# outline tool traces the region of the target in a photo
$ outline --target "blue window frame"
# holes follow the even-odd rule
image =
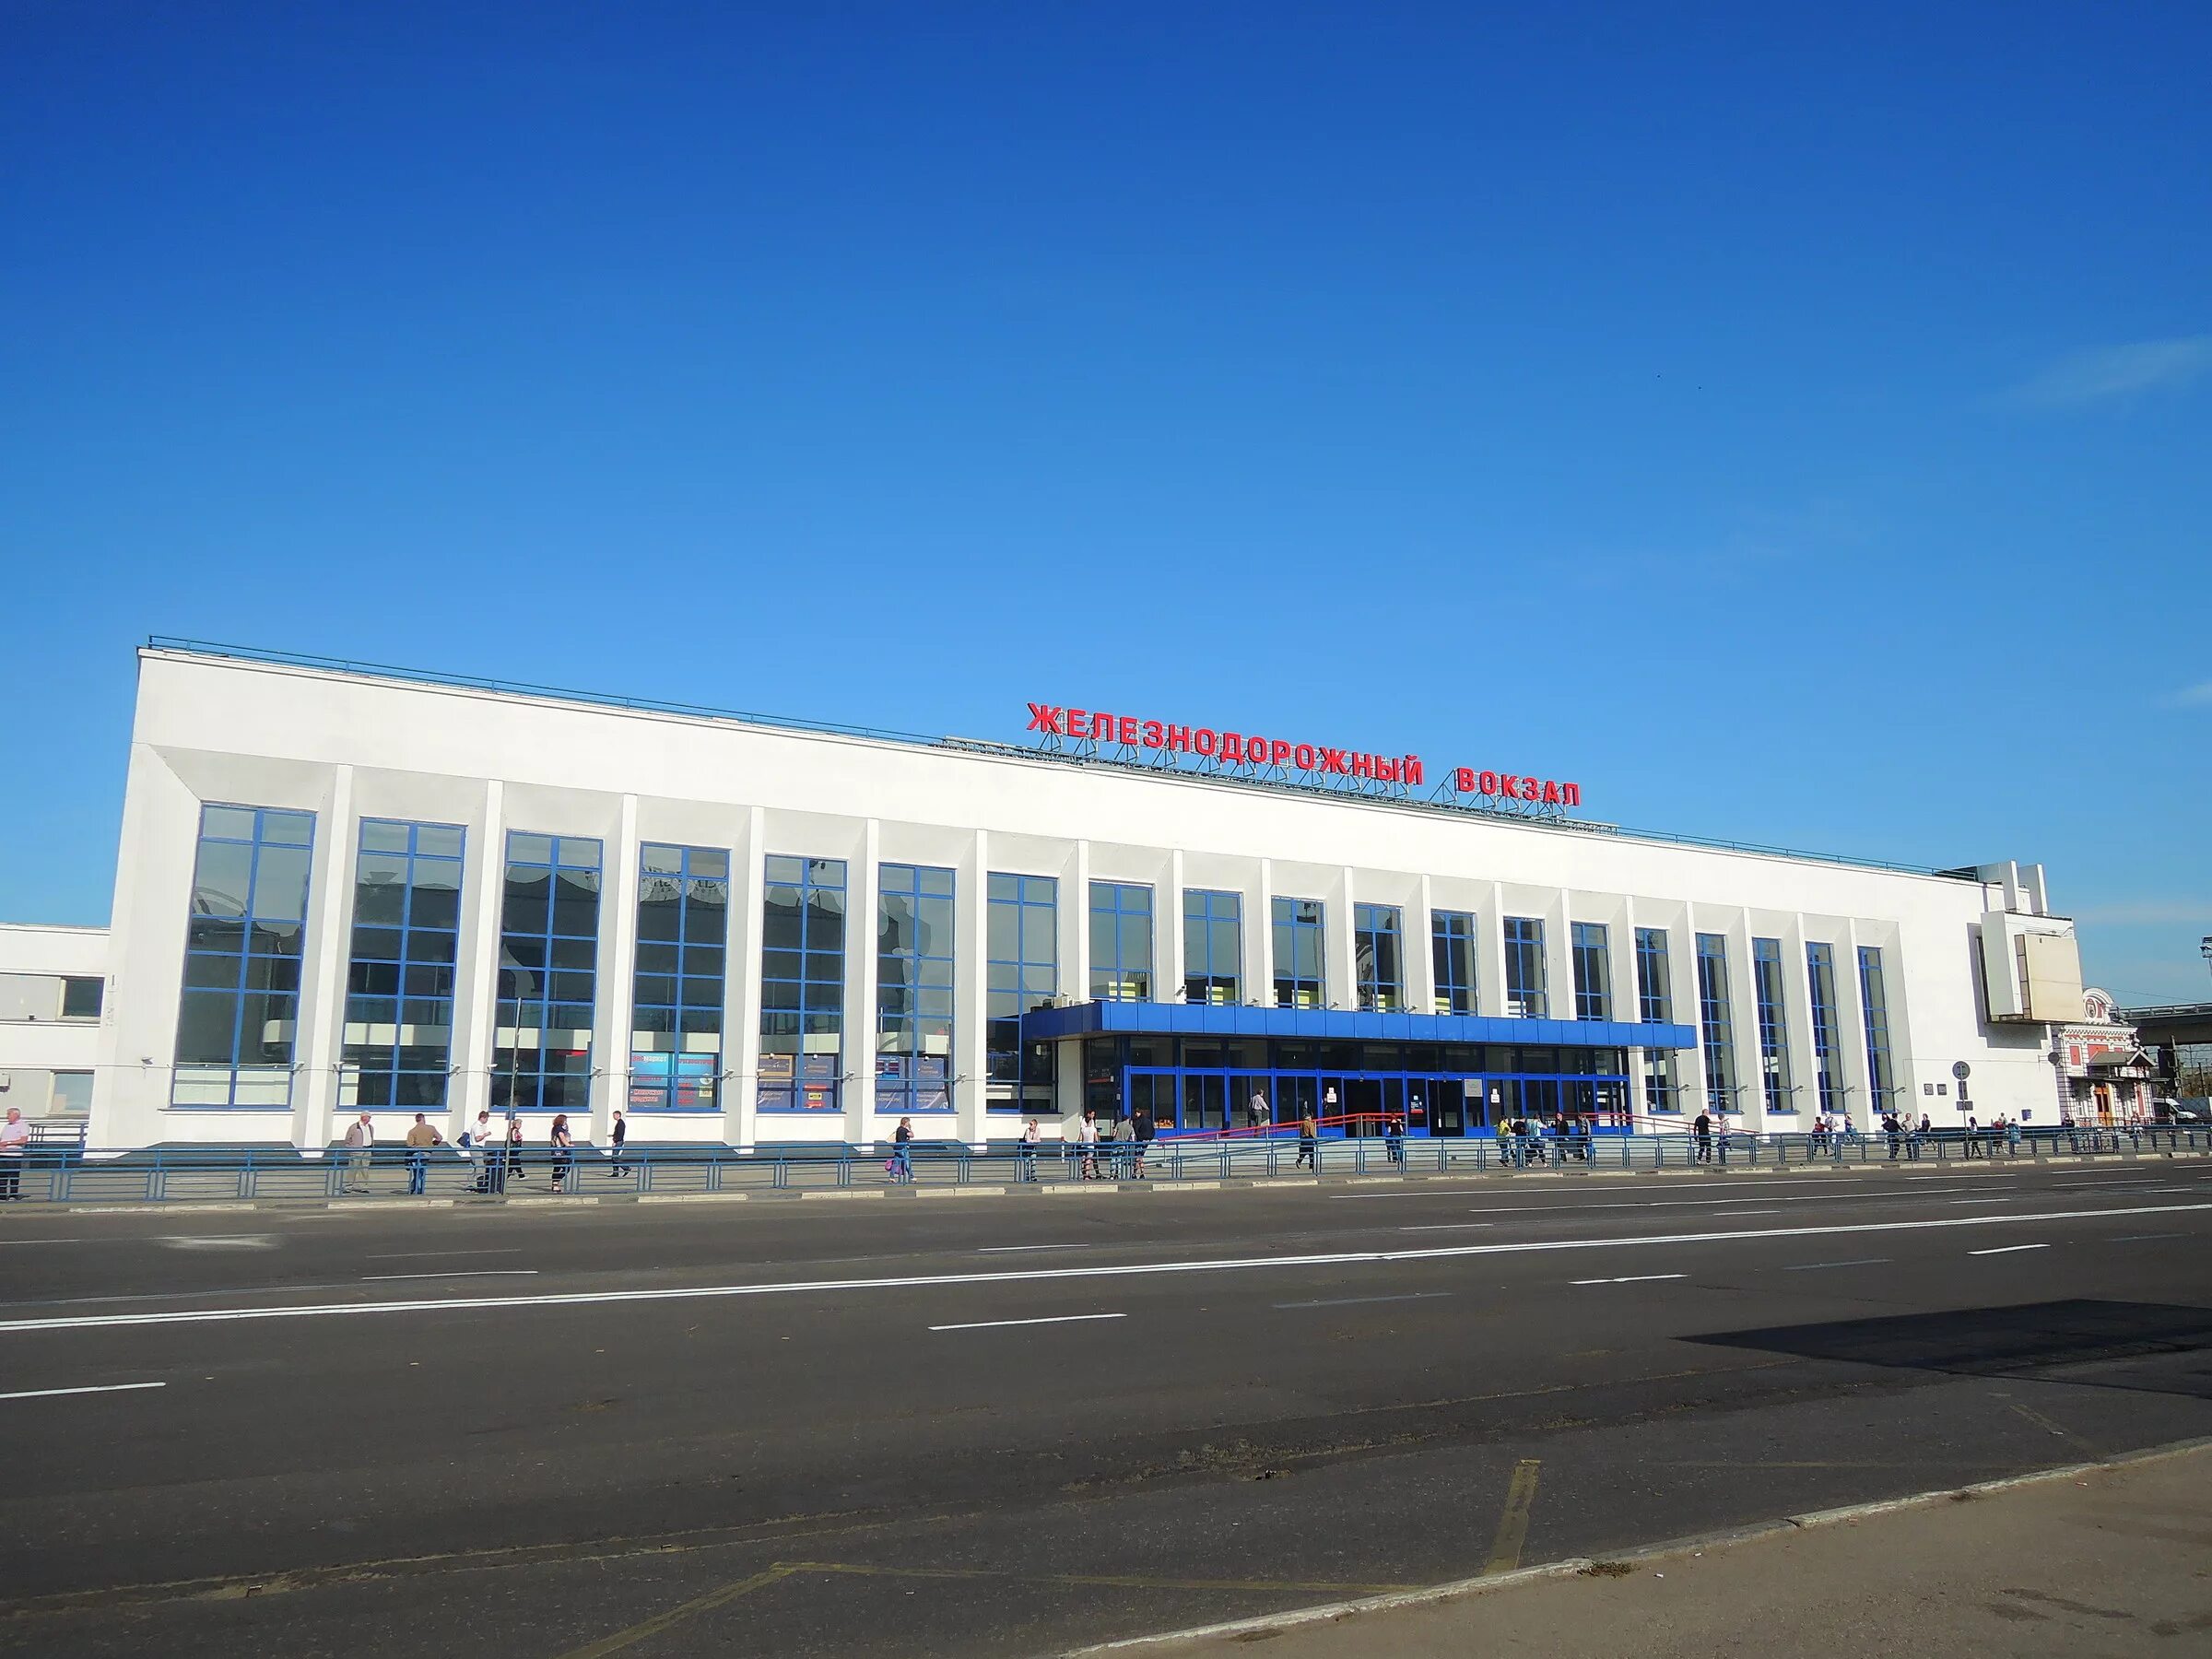
[[[1639,1018],[1646,1023],[1671,1023],[1673,1019],[1668,935],[1664,928],[1639,927],[1634,931]],[[1662,1050],[1645,1051],[1644,1098],[1647,1110],[1653,1112],[1676,1112],[1674,1059],[1670,1052]]]
[[[632,1112],[716,1111],[721,1105],[731,856],[727,850],[647,842],[641,847],[628,1100]]]
[[[594,1034],[595,971],[602,885],[603,844],[597,840],[512,830],[507,836],[491,1104],[495,1110],[582,1112],[588,1111]]]
[[[1368,1010],[1394,1012],[1404,1008],[1402,911],[1397,906],[1362,903],[1354,905],[1354,964],[1359,1007]]]
[[[1869,1083],[1876,1111],[1890,1110],[1894,1094],[1883,958],[1880,947],[1860,947],[1858,954]]]
[[[988,877],[986,1047],[988,1073],[986,1110],[1037,1112],[1052,1111],[1054,1050],[1052,1042],[1020,1042],[1019,1015],[1048,1004],[1057,993],[1057,880],[1053,877],[993,872]]]
[[[1794,1112],[1794,1086],[1790,1056],[1781,941],[1771,938],[1752,939],[1754,989],[1760,1047],[1762,1088],[1765,1107],[1770,1113]]]
[[[367,818],[359,823],[350,954],[343,1037],[340,1101],[347,1110],[438,1110],[447,1105],[465,834],[461,827]]]
[[[1106,1000],[1148,1000],[1152,997],[1154,941],[1154,894],[1149,885],[1093,881],[1089,887],[1090,996]]]
[[[946,1112],[954,1110],[949,1083],[955,1026],[955,871],[946,868],[885,863],[878,873],[876,1111],[886,1113]]]
[[[1547,1017],[1547,974],[1543,921],[1538,918],[1507,916],[1504,920],[1504,959],[1507,1001],[1506,1014],[1510,1017],[1540,1018]]]
[[[1241,1001],[1241,896],[1237,892],[1186,888],[1182,895],[1183,916],[1184,999],[1193,1004],[1234,1005]]]
[[[842,1110],[842,1043],[848,870],[844,861],[773,854],[765,859],[761,959],[760,1052],[756,1099],[760,1112],[839,1112]]]
[[[284,1109],[289,1105],[315,818],[312,813],[210,803],[201,809],[171,1084],[171,1103],[182,1107]]]
[[[1806,947],[1808,986],[1819,1112],[1831,1114],[1844,1111],[1845,1095],[1841,1068],[1841,1044],[1839,1023],[1832,945],[1809,941]]]
[[[1732,1018],[1730,1009],[1726,941],[1724,935],[1700,934],[1696,935],[1700,1033],[1706,1072],[1707,1111],[1716,1113],[1734,1112],[1736,1091]]]
[[[1282,1008],[1318,1008],[1326,1006],[1324,904],[1318,900],[1277,897],[1272,901],[1275,1005]]]
[[[1434,1013],[1477,1013],[1477,982],[1478,950],[1476,915],[1471,912],[1439,911],[1431,912],[1431,938],[1434,976]]]
[[[1605,924],[1574,922],[1570,928],[1575,1002],[1575,1018],[1579,1020],[1610,1020],[1611,997],[1608,930]]]

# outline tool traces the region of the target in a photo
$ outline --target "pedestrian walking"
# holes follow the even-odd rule
[[[1692,1125],[1696,1152],[1696,1160],[1700,1163],[1711,1162],[1712,1155],[1712,1121],[1707,1111],[1700,1110]]]
[[[623,1151],[627,1137],[627,1124],[622,1109],[614,1110],[609,1134],[612,1159],[608,1171],[609,1177],[621,1177],[627,1173],[627,1167],[623,1159]]]
[[[1094,1109],[1086,1108],[1077,1127],[1077,1157],[1079,1163],[1079,1179],[1095,1180],[1100,1178],[1097,1155],[1099,1130]]]
[[[557,1194],[563,1192],[565,1181],[572,1167],[573,1159],[568,1115],[562,1112],[554,1118],[548,1139],[551,1160],[551,1191]]]
[[[1885,1114],[1881,1124],[1887,1142],[1888,1161],[1897,1161],[1901,1141],[1901,1126],[1893,1112]]]
[[[488,1111],[479,1111],[474,1124],[462,1132],[458,1144],[465,1156],[477,1168],[471,1189],[479,1194],[489,1191],[490,1171],[489,1143],[494,1135]]]
[[[894,1131],[892,1153],[887,1166],[887,1171],[894,1182],[912,1182],[911,1145],[914,1136],[910,1118],[901,1116]]]
[[[1308,1109],[1301,1117],[1299,1126],[1299,1152],[1294,1168],[1312,1168],[1318,1173],[1317,1161],[1318,1123],[1312,1110]]]
[[[21,1173],[31,1131],[19,1108],[10,1106],[6,1111],[5,1123],[0,1123],[0,1202],[19,1201]]]
[[[1135,1125],[1132,1117],[1124,1116],[1118,1118],[1112,1133],[1113,1154],[1112,1163],[1112,1178],[1116,1180],[1126,1179],[1134,1160],[1135,1151]]]
[[[427,1189],[427,1173],[430,1150],[443,1142],[436,1128],[428,1124],[424,1113],[418,1112],[405,1137],[408,1160],[408,1194],[423,1195]]]
[[[1246,1125],[1249,1130],[1257,1131],[1273,1124],[1272,1112],[1266,1095],[1256,1088],[1246,1103]]]
[[[1394,1112],[1386,1119],[1384,1126],[1384,1138],[1387,1158],[1392,1164],[1403,1166],[1405,1159],[1405,1147],[1406,1123],[1402,1116]]]
[[[1966,1122],[1965,1143],[1965,1156],[1970,1159],[1979,1156],[1983,1151],[1980,1127],[1976,1117],[1970,1113]]]
[[[1035,1182],[1038,1179],[1036,1164],[1037,1151],[1041,1132],[1038,1119],[1030,1118],[1026,1123],[1018,1144],[1018,1179]]]
[[[1150,1146],[1157,1135],[1157,1126],[1149,1108],[1139,1106],[1132,1114],[1133,1143],[1134,1147],[1133,1171],[1135,1179],[1145,1179],[1145,1160]]]
[[[374,1142],[374,1133],[371,1115],[364,1111],[344,1135],[344,1143],[347,1149],[347,1168],[346,1192],[365,1193],[370,1191],[368,1181]]]
[[[1510,1120],[1501,1117],[1494,1126],[1495,1146],[1501,1168],[1510,1168],[1513,1163]]]
[[[2007,1117],[2002,1120],[2009,1157],[2019,1156],[2022,1139],[2022,1129],[2018,1120]]]
[[[502,1190],[505,1177],[509,1176],[517,1181],[526,1179],[523,1152],[524,1135],[518,1114],[510,1109],[505,1123],[507,1159],[502,1182]]]

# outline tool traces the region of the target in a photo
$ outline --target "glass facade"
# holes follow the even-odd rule
[[[1364,903],[1354,905],[1355,976],[1360,1009],[1394,1013],[1405,1006],[1402,962],[1402,914],[1400,907]]]
[[[628,1100],[631,1111],[714,1111],[721,1105],[731,856],[727,850],[647,842],[641,848]]]
[[[1706,1069],[1707,1110],[1714,1114],[1733,1111],[1736,1091],[1732,1022],[1730,1010],[1726,941],[1724,935],[1700,933],[1696,937],[1700,1037]]]
[[[435,1111],[448,1104],[465,837],[461,827],[366,818],[359,824],[350,952],[343,1036],[340,1105],[351,1111],[394,1109]]]
[[[289,1105],[315,817],[311,813],[226,805],[205,805],[201,809],[171,1095],[174,1106],[281,1109]]]
[[[511,831],[507,838],[490,1100],[493,1110],[583,1112],[588,1107],[594,1030],[595,969],[602,882],[603,842],[595,839]]]
[[[1611,996],[1608,930],[1605,924],[1576,923],[1571,924],[1571,947],[1576,1018],[1583,1020],[1610,1020]]]
[[[1319,1008],[1326,1006],[1324,904],[1318,900],[1277,897],[1272,900],[1272,925],[1274,994],[1276,1006],[1290,1008]]]
[[[1781,941],[1771,938],[1752,939],[1754,987],[1760,1047],[1763,1100],[1770,1113],[1794,1112],[1794,1089],[1789,1048]]]
[[[1810,941],[1806,946],[1808,984],[1819,1112],[1830,1115],[1845,1110],[1845,1086],[1841,1071],[1841,1047],[1838,1017],[1832,946]]]
[[[1673,1019],[1668,935],[1662,928],[1638,927],[1634,935],[1639,1019],[1650,1023],[1671,1023]],[[1674,1059],[1668,1051],[1646,1050],[1643,1086],[1646,1110],[1654,1112],[1676,1112]]]
[[[1186,888],[1183,897],[1184,1000],[1195,1004],[1233,1005],[1241,1002],[1241,899],[1237,892]]]
[[[985,1101],[987,1109],[1032,1112],[1052,1111],[1055,1045],[1049,1042],[1023,1044],[1019,1039],[1019,1015],[1050,1003],[1057,993],[1056,942],[1057,881],[1055,877],[994,873],[988,877],[986,1043],[989,1084]]]
[[[875,1084],[877,1112],[894,1114],[953,1111],[950,1064],[953,1049],[955,997],[955,872],[950,869],[887,863],[879,867],[877,930],[877,1026]]]
[[[1089,884],[1089,994],[1098,1000],[1151,1000],[1154,944],[1153,888],[1146,885],[1094,881]]]
[[[1507,916],[1504,922],[1504,959],[1507,1003],[1506,1013],[1509,1017],[1539,1018],[1547,1017],[1547,974],[1544,943],[1544,926],[1542,919]]]
[[[1873,1097],[1873,1110],[1878,1112],[1892,1109],[1894,1094],[1882,950],[1878,947],[1860,947],[1858,954],[1869,1083]]]
[[[1478,950],[1476,915],[1471,912],[1439,911],[1431,912],[1431,937],[1435,988],[1433,1011],[1440,1014],[1473,1014],[1477,1012],[1477,976]]]
[[[842,1109],[843,1019],[847,866],[844,861],[775,854],[765,858],[761,952],[760,1050],[756,1100],[762,1112],[837,1112]]]

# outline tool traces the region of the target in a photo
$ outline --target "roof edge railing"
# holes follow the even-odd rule
[[[1970,871],[1665,830],[1646,830],[1567,818],[1558,819],[1394,796],[1358,794],[1283,780],[1243,779],[1229,773],[1183,771],[1105,757],[1058,752],[993,741],[929,735],[844,723],[806,719],[650,698],[622,696],[506,679],[157,634],[147,639],[147,649],[378,678],[401,683],[547,699],[586,706],[732,722],[774,730],[845,737],[1032,761],[1109,769],[1150,777],[1173,776],[1197,782],[1392,807],[1561,833],[1591,835],[1878,870],[1964,882],[1979,881]]]

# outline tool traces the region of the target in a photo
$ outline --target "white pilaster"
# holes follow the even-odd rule
[[[641,859],[637,795],[626,793],[620,799],[617,831],[603,865],[600,939],[597,952],[594,1010],[594,1075],[590,1083],[591,1125],[571,1125],[575,1139],[594,1138],[612,1124],[612,1109],[629,1103],[635,979],[634,971]]]
[[[485,784],[480,822],[469,828],[465,853],[456,986],[453,1088],[448,1092],[455,1135],[489,1105],[491,1070],[500,1017],[498,1006],[499,951],[505,878],[505,817],[502,781],[493,778]]]
[[[750,1147],[758,1138],[758,1077],[760,1052],[759,1021],[762,936],[764,923],[764,809],[757,806],[748,808],[738,846],[733,849],[730,935],[726,959],[723,1095],[723,1135],[730,1145]]]
[[[955,1131],[959,1137],[980,1148],[986,1139],[987,1039],[989,832],[977,830],[956,879],[956,927],[954,1076]]]
[[[1162,1002],[1181,1002],[1186,975],[1184,912],[1183,907],[1184,861],[1181,848],[1170,850],[1168,881],[1155,901],[1155,949],[1159,959],[1155,965],[1154,999]]]
[[[848,878],[845,1047],[842,1068],[847,1079],[841,1092],[847,1141],[859,1145],[876,1138],[876,1062],[879,1051],[877,1010],[881,822],[872,816],[864,822],[859,866]]]
[[[295,1144],[304,1147],[327,1145],[339,1101],[345,992],[350,959],[350,897],[354,883],[356,839],[351,825],[354,768],[341,763],[334,768],[332,786],[315,832],[316,853],[312,875],[294,1057],[297,1066],[292,1091]]]
[[[1424,1015],[1432,1013],[1437,1006],[1432,940],[1432,880],[1427,874],[1418,877],[1417,900],[1413,910],[1401,917],[1402,975],[1408,1010]]]

